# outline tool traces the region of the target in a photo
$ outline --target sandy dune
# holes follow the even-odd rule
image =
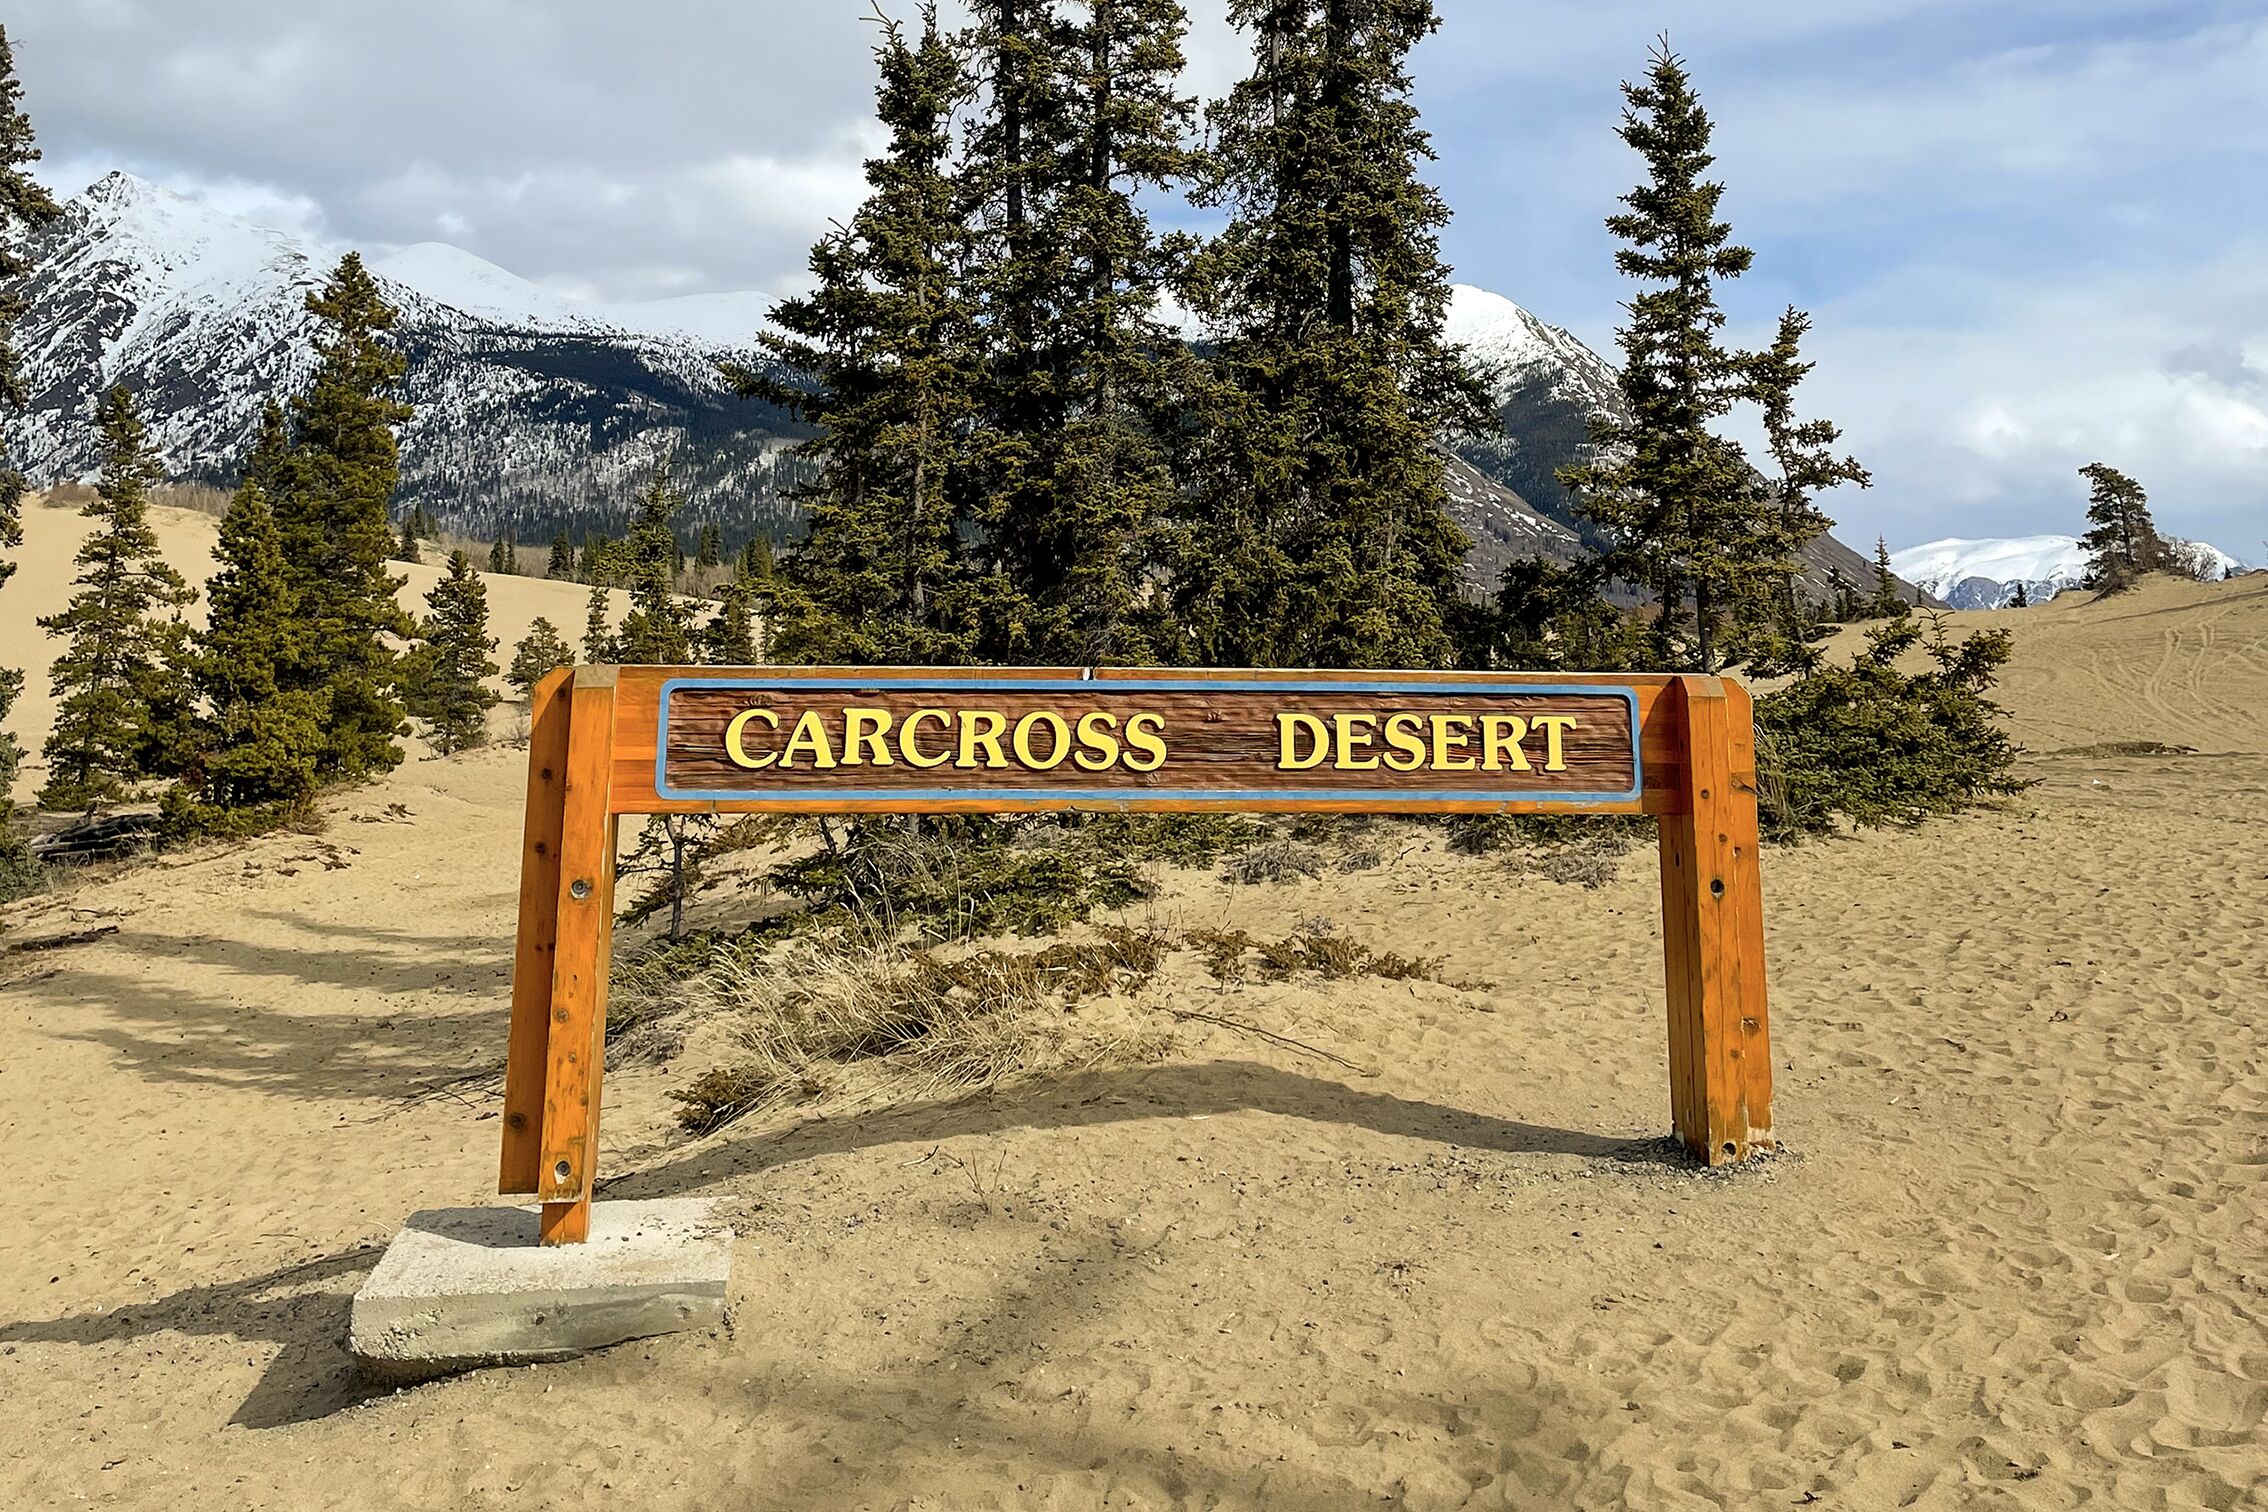
[[[18,799],[26,802],[46,778],[39,752],[55,713],[47,671],[61,644],[38,628],[36,619],[60,612],[71,599],[75,556],[90,526],[74,505],[50,503],[45,496],[33,496],[24,507],[25,542],[12,556],[20,569],[0,593],[0,665],[27,670],[26,686],[6,724],[29,753],[15,788]],[[491,633],[499,640],[498,665],[508,665],[512,650],[538,616],[546,617],[571,644],[580,640],[588,590],[580,585],[519,576],[482,574],[488,593]],[[215,517],[186,509],[157,505],[148,514],[166,560],[199,588],[211,574],[219,521]],[[395,564],[394,572],[406,580],[397,598],[411,612],[423,612],[424,597],[442,574],[429,547],[425,565]],[[611,594],[618,616],[626,606],[626,594]],[[203,624],[203,605],[191,609],[188,619]]]
[[[0,1507],[137,1507],[1162,1508],[2252,1507],[2268,1484],[2268,1334],[2263,1331],[2268,895],[2268,586],[2256,581],[2028,612],[2008,693],[2026,742],[2043,749],[2148,737],[2217,755],[2031,760],[2039,786],[2001,812],[1767,858],[1781,1132],[1795,1156],[1724,1179],[1664,1163],[1664,1046],[1651,857],[1637,853],[1596,893],[1445,855],[1417,830],[1374,872],[1260,889],[1175,873],[1157,915],[1279,932],[1320,914],[1363,941],[1446,957],[1451,982],[1185,989],[1224,1010],[1379,1070],[1374,1078],[1226,1031],[1185,1026],[1167,1062],[852,1117],[782,1116],[692,1143],[667,1134],[668,1068],[609,1079],[607,1194],[724,1197],[742,1233],[731,1330],[364,1399],[342,1354],[347,1298],[409,1209],[487,1199],[496,1149],[494,1082],[503,1039],[521,758],[509,749],[419,763],[335,805],[330,831],[146,868],[11,911],[12,939],[109,921],[117,935],[58,951],[0,955],[0,1139],[16,1179],[0,1240]]]

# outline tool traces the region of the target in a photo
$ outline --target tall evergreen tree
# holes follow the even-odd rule
[[[1810,326],[1810,316],[1790,306],[1783,314],[1772,346],[1749,359],[1748,394],[1760,408],[1775,476],[1770,480],[1770,509],[1758,518],[1756,539],[1735,559],[1738,569],[1728,610],[1730,646],[1760,675],[1791,673],[1807,667],[1825,630],[1798,591],[1799,554],[1833,524],[1817,503],[1819,494],[1846,483],[1869,488],[1872,477],[1854,458],[1834,453],[1841,429],[1828,419],[1796,419],[1794,395],[1815,364],[1801,359],[1801,343]]]
[[[739,577],[761,585],[769,585],[775,570],[775,558],[770,538],[760,534],[750,538],[742,550],[737,571]]]
[[[146,490],[164,477],[129,390],[120,384],[107,391],[97,407],[104,461],[96,493],[81,512],[96,525],[77,554],[76,592],[63,612],[37,621],[43,630],[69,639],[50,674],[59,706],[44,752],[50,772],[39,801],[50,809],[70,809],[122,796],[140,779],[162,773],[182,756],[169,723],[187,706],[182,682],[188,631],[179,614],[197,595],[159,553],[157,539],[146,518]]]
[[[394,558],[406,564],[418,564],[422,561],[416,519],[414,513],[402,525],[398,546]]]
[[[1647,285],[1629,302],[1630,322],[1618,335],[1624,359],[1619,381],[1630,419],[1593,421],[1594,461],[1561,471],[1562,481],[1578,494],[1580,509],[1612,542],[1608,560],[1619,577],[1652,588],[1661,605],[1659,654],[1666,663],[1716,670],[1722,624],[1781,553],[1770,501],[1739,447],[1710,428],[1746,395],[1749,359],[1722,345],[1717,285],[1748,271],[1754,253],[1730,242],[1730,226],[1717,218],[1724,185],[1706,179],[1713,128],[1684,66],[1665,41],[1656,47],[1645,83],[1623,85],[1626,106],[1619,134],[1647,163],[1648,179],[1623,198],[1628,209],[1609,218],[1607,227],[1626,244],[1615,253],[1620,272]],[[1690,653],[1675,644],[1690,599],[1693,631]]]
[[[737,579],[719,588],[719,605],[700,633],[700,659],[707,664],[723,666],[747,666],[756,664],[760,657],[755,628],[754,585]]]
[[[721,526],[712,521],[703,525],[698,535],[696,565],[703,568],[713,568],[721,565],[723,549]]]
[[[929,7],[917,41],[884,22],[877,107],[889,143],[865,168],[870,195],[846,226],[821,241],[811,252],[812,293],[778,305],[762,344],[800,381],[786,386],[744,369],[729,370],[743,394],[767,397],[819,427],[797,455],[817,464],[817,480],[794,491],[809,517],[809,537],[788,565],[776,605],[780,654],[797,661],[956,663],[967,658],[973,641],[969,564],[961,528],[967,521],[963,434],[976,409],[977,314],[960,274],[969,238],[951,159],[953,111],[968,92],[968,80]]]
[[[548,619],[539,616],[532,622],[528,633],[517,645],[506,678],[525,697],[532,695],[533,687],[555,668],[573,665],[574,654]]]
[[[396,688],[397,658],[387,638],[411,639],[415,627],[393,598],[402,581],[385,570],[394,544],[387,506],[398,480],[399,460],[394,428],[412,413],[392,396],[407,365],[387,339],[397,319],[357,254],[349,253],[306,306],[322,323],[317,374],[309,391],[293,400],[291,444],[277,480],[264,477],[258,451],[248,473],[270,492],[300,613],[311,628],[304,661],[293,669],[289,686],[322,692],[328,745],[320,762],[324,775],[353,779],[389,769],[402,758],[394,739],[407,730]]]
[[[1895,619],[1909,616],[1912,607],[1903,596],[1891,562],[1886,539],[1879,536],[1873,566],[1876,584],[1868,615],[1871,619]]]
[[[506,549],[504,540],[500,537],[491,543],[488,555],[488,571],[493,574],[502,574],[506,572]]]
[[[189,664],[191,685],[203,712],[195,731],[193,756],[183,785],[168,795],[168,817],[176,832],[249,830],[292,816],[313,796],[324,745],[323,700],[311,690],[288,688],[288,669],[300,660],[310,628],[299,612],[277,525],[261,485],[248,479],[239,488],[222,520],[215,555],[217,570],[207,586],[207,627],[194,637]]]
[[[2142,485],[2115,468],[2097,461],[2079,470],[2090,486],[2090,505],[2087,517],[2093,528],[2080,540],[2088,555],[2086,586],[2111,594],[2132,586],[2143,573],[2164,569],[2167,561],[2166,546],[2157,532]]]
[[[615,659],[627,665],[674,665],[692,662],[692,628],[687,610],[681,605],[675,592],[677,552],[673,518],[684,502],[665,463],[640,497],[621,559],[621,585],[629,590],[632,604],[616,639]]]
[[[1442,665],[1453,653],[1448,625],[1467,541],[1448,513],[1440,437],[1489,424],[1486,394],[1443,333],[1450,286],[1437,241],[1449,211],[1419,174],[1433,154],[1411,99],[1408,52],[1438,25],[1432,0],[1232,0],[1230,17],[1254,36],[1255,68],[1211,114],[1218,172],[1204,199],[1230,208],[1231,222],[1191,268],[1190,299],[1214,343],[1216,388],[1197,413],[1203,438],[1171,573],[1185,656],[1204,663],[1342,666]]]
[[[426,596],[427,612],[420,625],[421,643],[408,659],[409,712],[426,723],[428,743],[445,756],[479,745],[486,739],[486,711],[498,701],[486,682],[499,671],[489,656],[498,643],[488,632],[486,587],[463,550],[452,552],[445,572]]]
[[[576,569],[574,549],[566,532],[562,530],[555,534],[551,547],[546,572],[547,579],[570,582],[575,576]]]
[[[16,280],[29,268],[24,246],[30,234],[54,220],[61,211],[49,193],[26,170],[40,158],[31,123],[21,104],[21,87],[15,75],[12,48],[4,27],[0,27],[0,409],[13,412],[26,404],[18,358],[12,342],[13,325],[24,311]],[[39,872],[14,817],[13,787],[23,752],[12,734],[0,727],[0,902],[32,888]],[[5,588],[17,565],[7,554],[22,543],[20,507],[28,486],[21,474],[0,458],[0,588]],[[0,664],[0,726],[4,724],[23,687],[24,670]]]
[[[53,221],[61,211],[49,192],[26,170],[41,157],[28,115],[21,106],[22,89],[15,72],[12,48],[4,26],[0,26],[0,403],[10,410],[20,410],[26,404],[19,359],[12,342],[12,328],[25,309],[17,281],[29,267],[24,237]]]
[[[1184,344],[1158,317],[1161,298],[1186,257],[1185,239],[1156,237],[1139,198],[1189,178],[1200,159],[1188,145],[1197,105],[1177,92],[1186,19],[1180,0],[1089,0],[1069,6],[1023,0],[991,5],[977,36],[993,63],[988,115],[974,135],[967,178],[987,210],[978,261],[990,304],[983,410],[975,435],[987,543],[1013,611],[989,617],[988,659],[1088,663],[1150,660],[1165,648],[1152,584],[1176,487],[1169,438],[1181,429],[1192,364]]]
[[[611,589],[617,584],[620,573],[620,544],[601,538],[586,539],[582,557],[582,572],[590,587],[586,604],[586,623],[582,640],[582,661],[591,665],[611,664],[618,660],[618,647],[611,625]]]

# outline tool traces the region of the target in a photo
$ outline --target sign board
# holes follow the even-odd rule
[[[661,684],[655,787],[668,800],[729,803],[753,800],[823,809],[848,799],[907,802],[978,798],[1013,804],[1105,806],[1130,801],[1244,808],[1373,802],[1404,808],[1514,794],[1545,796],[1570,805],[1629,802],[1641,796],[1637,694],[1627,689],[1396,678],[1331,682],[1214,678],[1078,680],[953,676],[891,680],[781,676],[770,679],[683,677]]]
[[[587,1232],[596,1148],[618,815],[655,813],[1173,811],[1646,814],[1659,819],[1673,1128],[1694,1154],[1715,1165],[1773,1148],[1750,703],[1738,684],[1713,677],[1099,669],[691,668],[586,667],[557,671],[534,692],[530,765],[500,1189],[542,1199],[545,1243],[578,1242]]]

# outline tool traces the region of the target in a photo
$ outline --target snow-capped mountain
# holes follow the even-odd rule
[[[1466,441],[1457,448],[1460,457],[1485,478],[1516,494],[1522,502],[1572,541],[1577,555],[1594,543],[1556,471],[1576,459],[1588,442],[1591,416],[1619,413],[1623,404],[1616,369],[1566,329],[1550,325],[1507,298],[1473,286],[1453,287],[1445,332],[1489,378],[1502,433]],[[1853,582],[1871,581],[1871,563],[1832,536],[1821,536],[1804,549],[1800,581],[1811,596],[1824,602],[1832,595],[1836,575]],[[1559,558],[1565,546],[1556,539],[1539,553]],[[1484,532],[1461,514],[1460,520],[1479,542]]]
[[[641,303],[590,301],[535,284],[454,246],[429,242],[376,255],[368,265],[401,315],[396,334],[408,362],[400,512],[421,504],[447,527],[483,539],[508,531],[537,546],[559,528],[616,528],[658,458],[671,454],[690,499],[688,526],[716,519],[734,542],[760,530],[789,536],[798,522],[782,491],[799,465],[783,455],[805,432],[777,409],[734,397],[717,372],[720,357],[749,354],[772,301],[761,293],[703,295]],[[34,266],[18,286],[27,308],[15,331],[31,405],[0,428],[11,460],[38,483],[89,475],[97,464],[92,402],[101,389],[122,380],[137,390],[154,441],[174,476],[223,483],[233,479],[268,398],[296,392],[313,372],[316,324],[303,303],[330,270],[331,254],[118,172],[77,195],[30,249]],[[1476,543],[1467,568],[1476,586],[1493,586],[1506,560],[1535,555],[1574,561],[1588,549],[1556,470],[1578,456],[1592,414],[1620,404],[1614,369],[1571,334],[1484,289],[1455,288],[1448,331],[1490,375],[1506,434],[1464,447],[1449,479],[1452,510]],[[1824,594],[1830,566],[1860,579],[1863,559],[1826,539],[1815,545],[1805,578]]]
[[[1453,287],[1446,332],[1488,376],[1502,427],[1502,434],[1470,440],[1459,447],[1460,454],[1485,474],[1517,492],[1545,514],[1579,530],[1571,499],[1555,475],[1587,442],[1590,416],[1615,410],[1621,402],[1615,369],[1568,331],[1548,324],[1507,298],[1466,284]]]
[[[2028,602],[2038,605],[2084,583],[2089,555],[2078,539],[2068,535],[2041,535],[2028,537],[1978,540],[1952,538],[1918,545],[1890,555],[1893,571],[1957,609],[1996,609],[2013,604],[2020,585]],[[2244,562],[2205,543],[2196,546],[2222,575],[2245,571]]]
[[[777,410],[735,398],[717,372],[718,357],[750,347],[770,301],[758,293],[604,305],[543,288],[454,247],[427,243],[371,259],[370,268],[402,316],[396,333],[409,364],[404,391],[416,414],[403,433],[402,509],[421,503],[450,526],[482,537],[511,527],[522,541],[541,542],[557,527],[618,518],[657,457],[674,452],[695,520],[725,518],[740,532],[785,522],[781,452],[801,433]],[[5,427],[11,459],[38,483],[90,473],[96,462],[91,403],[99,390],[122,380],[137,390],[155,442],[174,476],[222,481],[234,475],[268,397],[292,393],[313,373],[315,324],[303,302],[328,272],[331,258],[289,236],[227,215],[123,173],[112,173],[67,203],[62,219],[37,239],[16,335],[31,405]]]

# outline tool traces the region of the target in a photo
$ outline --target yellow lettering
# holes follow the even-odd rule
[[[1120,743],[1113,733],[1118,725],[1117,716],[1106,712],[1094,711],[1083,715],[1078,722],[1077,735],[1082,748],[1073,756],[1077,765],[1090,772],[1106,771],[1116,764],[1121,752]]]
[[[798,752],[811,755],[814,769],[831,770],[839,764],[829,742],[827,729],[822,715],[816,710],[807,710],[799,719],[781,755],[779,765],[784,769],[795,767]]]
[[[1470,772],[1476,769],[1475,760],[1469,756],[1451,754],[1465,749],[1471,737],[1473,717],[1466,715],[1434,715],[1431,721],[1433,738],[1432,751],[1434,769],[1438,771]]]
[[[1338,751],[1334,766],[1336,770],[1364,771],[1378,769],[1380,760],[1375,756],[1357,760],[1354,753],[1359,749],[1367,749],[1375,739],[1378,721],[1376,715],[1358,714],[1339,714],[1334,716]]]
[[[744,731],[752,721],[763,721],[776,733],[780,720],[775,712],[769,709],[758,708],[745,711],[736,716],[727,727],[724,736],[724,744],[729,759],[736,765],[746,769],[759,770],[773,765],[778,759],[777,752],[766,752],[760,758],[751,756],[745,748]]]
[[[1425,764],[1427,753],[1423,731],[1424,717],[1416,714],[1404,712],[1390,715],[1385,722],[1384,739],[1389,750],[1383,759],[1387,769],[1400,773],[1414,772]]]
[[[1071,733],[1069,725],[1060,715],[1050,711],[1036,711],[1023,717],[1015,726],[1014,747],[1017,758],[1027,768],[1043,771],[1052,770],[1063,762],[1070,753]],[[1036,754],[1033,747],[1033,731],[1044,727],[1051,732],[1051,750],[1044,760]]]
[[[1141,761],[1129,754],[1125,759],[1126,768],[1139,773],[1153,773],[1165,764],[1167,748],[1163,738],[1165,727],[1162,715],[1148,711],[1129,715],[1124,728],[1125,744],[1132,750],[1144,753]]]
[[[1574,716],[1540,716],[1533,720],[1533,727],[1547,731],[1547,759],[1545,771],[1560,772],[1567,770],[1564,742],[1564,734],[1576,728],[1578,721]]]
[[[993,769],[1005,768],[1009,763],[1001,744],[1001,737],[1007,729],[1008,721],[1002,713],[986,710],[965,710],[961,713],[959,757],[955,764],[957,768],[968,769],[978,767],[977,753],[981,749],[985,754],[984,766]]]
[[[845,725],[843,764],[850,767],[865,764],[890,765],[895,762],[884,739],[895,722],[889,711],[867,708],[848,708],[844,711]]]
[[[1321,765],[1328,752],[1329,740],[1326,728],[1320,719],[1304,713],[1279,713],[1279,769],[1294,771],[1311,770]],[[1298,734],[1305,734],[1312,742],[1309,752],[1303,755],[1297,752]]]
[[[906,764],[921,769],[932,769],[947,764],[952,758],[949,753],[930,755],[920,748],[915,738],[918,727],[928,721],[934,721],[941,725],[950,725],[951,717],[944,709],[926,708],[910,713],[899,728],[899,747]]]
[[[1510,771],[1531,771],[1530,764],[1521,746],[1529,731],[1527,719],[1505,715],[1484,715],[1482,719],[1484,754],[1484,769],[1492,772],[1506,769],[1508,757]]]

